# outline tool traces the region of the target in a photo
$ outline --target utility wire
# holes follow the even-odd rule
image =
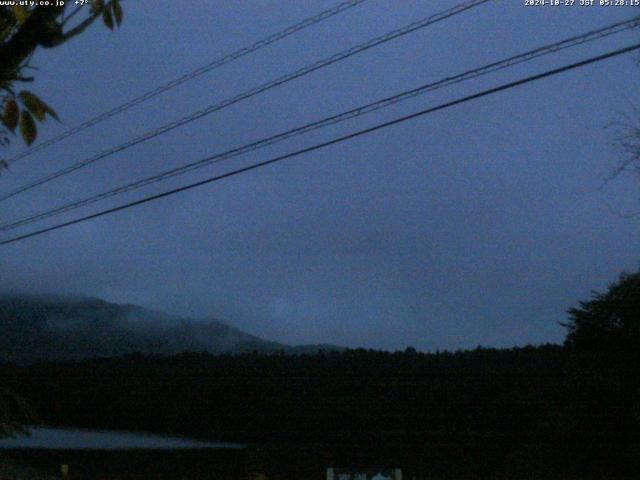
[[[541,47],[459,74],[434,82],[340,113],[233,149],[139,180],[114,188],[110,190],[43,211],[22,219],[0,225],[0,231],[10,230],[92,204],[102,200],[180,175],[213,164],[236,157],[247,152],[254,151],[309,132],[379,110],[422,94],[511,67],[547,55],[637,27],[640,23],[640,16],[624,21],[618,22],[608,26]]]
[[[0,246],[9,244],[103,216],[150,202],[208,184],[273,164],[355,138],[441,110],[526,84],[621,55],[640,49],[640,43],[551,70],[492,88],[433,107],[342,136],[331,140],[251,165],[180,187],[82,217],[12,238],[0,242]]]
[[[43,177],[7,193],[0,195],[0,201],[2,201],[85,167],[97,161],[123,151],[222,109],[325,67],[377,46],[459,14],[493,0],[471,0],[403,27],[380,36],[302,68],[223,101],[205,108],[126,142]]]
[[[334,7],[307,18],[296,24],[290,26],[259,41],[228,54],[164,84],[112,109],[102,113],[35,146],[5,160],[9,165],[19,160],[58,143],[63,140],[124,112],[178,86],[263,48],[289,36],[359,5],[368,0],[348,0]]]

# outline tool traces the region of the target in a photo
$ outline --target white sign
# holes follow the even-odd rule
[[[402,476],[401,469],[392,469],[346,468],[327,468],[327,480],[402,480]]]

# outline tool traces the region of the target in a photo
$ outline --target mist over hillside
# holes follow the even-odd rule
[[[254,336],[214,319],[194,319],[168,315],[133,305],[120,305],[89,297],[40,295],[13,295],[0,295],[0,362],[29,363],[43,361],[79,360],[86,358],[116,356],[134,353],[169,355],[187,351],[218,353],[243,353],[255,351],[266,353],[281,351],[292,353],[312,352],[321,348],[333,349],[338,347],[326,346],[305,346],[293,347]]]

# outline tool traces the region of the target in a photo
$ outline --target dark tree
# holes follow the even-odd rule
[[[9,132],[18,132],[27,145],[31,145],[37,135],[36,121],[43,122],[47,116],[58,118],[53,109],[30,91],[19,89],[23,84],[34,82],[30,60],[32,56],[39,48],[49,49],[61,46],[81,34],[100,17],[110,30],[121,24],[123,15],[119,0],[95,0],[89,5],[79,5],[73,9],[69,6],[73,2],[46,2],[50,5],[29,6],[20,4],[0,7],[0,145],[6,145],[10,139]],[[0,170],[3,165],[0,161]]]
[[[6,436],[10,436],[16,433],[24,432],[24,425],[33,422],[35,417],[30,407],[21,397],[10,391],[0,389],[0,438]]]
[[[617,350],[631,351],[640,347],[640,271],[632,274],[623,273],[617,282],[610,285],[606,293],[593,292],[591,300],[580,302],[580,306],[569,310],[569,321],[562,325],[566,327],[568,332],[565,342],[566,346],[582,350]]]

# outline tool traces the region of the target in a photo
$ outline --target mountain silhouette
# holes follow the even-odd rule
[[[235,354],[251,352],[268,353],[282,352],[294,354],[314,353],[320,350],[337,350],[341,348],[330,345],[317,345],[291,346],[261,339],[215,319],[196,319],[174,316],[132,305],[120,305],[93,298],[34,295],[0,295],[0,362],[25,363],[77,360],[88,358],[118,356],[136,353],[159,355],[173,355],[184,351]]]

